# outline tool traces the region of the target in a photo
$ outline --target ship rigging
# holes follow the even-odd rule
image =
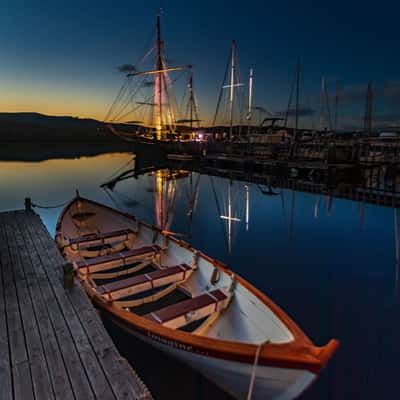
[[[164,51],[164,42],[161,36],[161,18],[158,14],[156,24],[156,37],[155,44],[136,65],[121,70],[126,73],[126,78],[108,112],[105,117],[104,122],[112,133],[126,140],[134,141],[138,139],[163,141],[193,139],[193,123],[199,123],[197,102],[193,90],[193,69],[191,65],[168,66]],[[187,94],[186,114],[183,113],[173,91],[173,85],[186,75],[187,82],[183,98]],[[144,68],[150,59],[153,59],[151,68]],[[172,78],[169,74],[179,72]],[[180,114],[184,114],[184,119],[179,119]],[[182,123],[190,125],[177,126]]]

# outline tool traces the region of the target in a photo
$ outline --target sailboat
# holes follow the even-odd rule
[[[228,139],[230,141],[237,140],[238,136],[240,136],[240,126],[242,122],[240,99],[238,91],[239,88],[245,86],[240,81],[237,65],[237,49],[236,42],[234,39],[231,44],[231,49],[227,65],[225,70],[223,82],[221,87],[212,125],[215,131],[221,129],[216,126],[218,121],[224,125],[227,122],[229,126],[229,132],[215,132],[215,136],[218,138]],[[235,120],[235,114],[238,114],[239,119]],[[236,133],[235,130],[235,122],[239,124],[239,127],[236,126]],[[222,126],[223,130],[226,128]]]
[[[156,25],[156,38],[154,46],[147,52],[141,61],[141,65],[154,54],[155,58],[152,69],[138,70],[138,66],[131,66],[126,76],[126,80],[109,110],[104,121],[109,130],[117,136],[125,140],[146,143],[167,143],[173,141],[189,141],[194,139],[193,122],[199,122],[196,103],[193,91],[193,70],[191,65],[168,66],[164,53],[164,42],[161,36],[161,19],[158,13]],[[188,79],[187,90],[189,94],[188,104],[190,109],[187,119],[178,119],[179,110],[178,103],[173,92],[173,85],[177,79],[171,79],[170,74],[181,71],[189,74]],[[136,127],[136,132],[127,132],[119,130],[114,126],[120,126],[123,122],[129,129]],[[178,126],[178,123],[189,123],[190,127]],[[137,118],[133,121],[125,121],[133,116]]]
[[[287,400],[296,398],[316,379],[338,347],[338,341],[333,339],[323,346],[316,346],[286,313],[268,297],[225,265],[157,227],[148,224],[131,215],[77,195],[61,212],[56,229],[56,242],[66,261],[72,263],[77,278],[95,305],[112,321],[130,334],[184,362],[201,373],[236,399],[264,399]]]

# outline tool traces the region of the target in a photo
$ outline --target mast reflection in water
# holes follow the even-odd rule
[[[333,336],[341,339],[342,347],[315,385],[302,396],[302,400],[374,398],[397,399],[397,380],[400,373],[397,356],[400,352],[399,255],[399,217],[396,209],[281,188],[271,184],[263,185],[185,172],[155,172],[115,183],[112,190],[99,187],[122,167],[132,162],[130,154],[114,154],[87,158],[33,162],[0,162],[2,187],[7,188],[0,200],[1,210],[23,208],[23,198],[29,195],[36,204],[59,204],[73,196],[76,188],[85,196],[135,214],[140,218],[174,232],[211,256],[219,259],[259,288],[284,308],[307,332],[311,332],[316,343],[323,343]],[[108,326],[124,356],[128,356],[157,399],[225,399],[229,398],[192,371],[142,343],[137,343],[113,327]],[[59,210],[38,210],[49,230],[53,233]],[[229,221],[232,241],[229,247]]]

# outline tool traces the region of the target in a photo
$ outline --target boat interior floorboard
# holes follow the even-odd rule
[[[110,244],[106,243],[108,244],[103,244],[86,247],[81,248],[84,250],[91,251],[98,251],[107,249],[111,249],[112,247],[116,245],[116,243]],[[89,257],[85,257],[86,259]],[[124,248],[123,250],[125,250]]]
[[[104,279],[98,278],[94,279],[94,282],[99,286],[106,284],[112,283],[120,280],[152,272],[157,270],[157,268],[150,264],[146,266],[138,271],[127,274],[120,275],[113,278]],[[132,268],[140,264],[142,262],[138,262],[130,264],[124,266],[118,267],[111,270],[106,270],[105,273],[123,272],[125,270],[129,270],[127,269]],[[97,273],[98,276],[101,273]]]
[[[144,304],[137,307],[131,308],[130,311],[140,316],[154,312],[160,309],[180,302],[184,300],[192,298],[178,288],[167,295],[163,297],[159,300],[154,302]],[[142,292],[141,297],[144,297]]]
[[[209,316],[207,316],[203,318],[192,322],[177,329],[179,330],[187,332],[189,332],[189,333],[194,331],[199,327],[206,321]]]
[[[141,299],[150,296],[154,295],[162,291],[171,285],[169,284],[162,286],[137,293],[127,296],[119,298],[118,301],[129,301]]]

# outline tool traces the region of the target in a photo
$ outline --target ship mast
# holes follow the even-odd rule
[[[321,132],[323,131],[325,126],[324,125],[324,94],[325,80],[323,76],[321,79],[321,88],[320,113],[320,117],[319,128]]]
[[[335,103],[335,107],[334,124],[334,131],[336,134],[338,127],[338,117],[339,99],[339,81],[336,81],[336,86]]]
[[[373,94],[372,83],[373,82],[369,81],[367,89],[366,98],[365,108],[364,123],[364,133],[369,137],[372,133],[372,120],[373,98]]]
[[[234,103],[234,95],[235,81],[236,59],[236,43],[233,39],[232,43],[231,54],[231,66],[230,87],[230,97],[229,101],[230,107],[230,123],[229,140],[232,140],[233,134],[233,125]]]
[[[224,119],[224,124],[225,126],[227,121],[229,124],[229,133],[228,140],[232,140],[233,138],[234,113],[235,109],[235,87],[240,87],[245,85],[239,82],[239,77],[237,73],[237,49],[235,40],[233,40],[231,44],[231,50],[227,62],[220,92],[213,121],[213,128],[215,126],[222,102],[223,102],[224,112],[224,117],[228,116],[229,122]],[[224,89],[229,89],[229,93],[225,92]],[[240,122],[242,116],[240,113]],[[224,93],[228,93],[225,96]],[[243,112],[243,109],[239,110]]]
[[[153,64],[150,70],[138,70],[134,67],[129,66],[129,71],[126,75],[127,79],[119,91],[116,98],[110,108],[105,119],[115,123],[122,121],[130,114],[135,112],[145,106],[151,106],[150,119],[147,125],[154,139],[160,140],[167,139],[167,132],[176,133],[176,118],[173,107],[177,108],[177,103],[172,91],[172,85],[175,80],[171,81],[169,74],[171,72],[193,69],[191,65],[176,66],[167,67],[164,57],[164,42],[161,36],[161,10],[156,17],[156,33],[155,42],[139,63],[142,64],[151,55],[154,57]],[[152,94],[148,96],[149,92],[143,93],[139,93],[141,88],[152,86]],[[132,140],[124,134],[118,134],[117,131],[110,126],[111,131],[115,134],[122,137],[127,140]],[[135,98],[137,94],[146,97],[142,102]],[[196,112],[196,107],[193,99],[193,104],[192,108],[194,115]],[[131,105],[131,109],[127,110],[128,105]],[[143,121],[135,121],[139,124]],[[114,118],[110,118],[113,114]]]
[[[193,86],[193,74],[191,70],[189,78],[189,110],[190,124],[190,128],[191,134],[193,131],[193,107],[194,103]]]
[[[162,132],[162,72],[163,69],[162,54],[161,27],[160,26],[160,13],[157,16],[157,32],[156,49],[157,53],[156,58],[156,70],[159,71],[156,77],[155,94],[156,103],[158,114],[156,117],[156,128],[158,132],[158,139],[160,139]]]
[[[299,106],[300,86],[300,75],[301,71],[300,66],[300,57],[299,57],[297,62],[296,71],[296,100],[295,119],[294,139],[295,142],[297,140],[298,122],[299,110]]]
[[[247,117],[248,121],[248,136],[250,133],[250,128],[252,120],[252,107],[253,87],[253,70],[251,67],[249,74],[249,89],[248,108],[248,113]]]
[[[320,131],[325,131],[327,130],[332,131],[331,113],[330,112],[329,98],[327,88],[325,77],[322,77],[321,82],[321,100],[320,123]]]

